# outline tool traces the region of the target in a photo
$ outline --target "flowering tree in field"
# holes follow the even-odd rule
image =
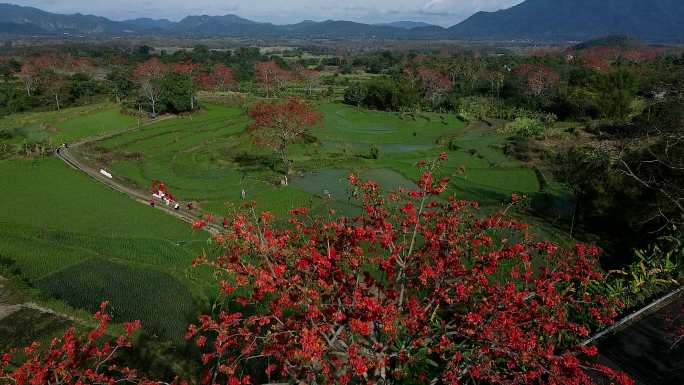
[[[313,93],[314,89],[320,84],[320,71],[312,70],[303,66],[300,66],[294,70],[295,76],[304,83],[305,90],[306,94],[310,97]]]
[[[86,73],[91,72],[93,67],[92,58],[88,57],[74,57],[76,58],[71,57],[68,61],[69,65],[75,72]]]
[[[250,128],[255,131],[260,141],[270,146],[279,153],[288,175],[293,172],[291,163],[287,158],[286,152],[287,146],[310,130],[312,128],[322,124],[322,115],[313,109],[307,104],[297,98],[288,98],[286,102],[273,104],[260,102],[255,105],[251,110],[249,114],[255,120]]]
[[[590,374],[608,376],[613,383],[633,384],[626,376],[586,359],[596,354],[596,349],[578,344],[593,328],[611,323],[618,304],[602,294],[599,283],[603,278],[597,263],[597,248],[579,245],[573,250],[562,250],[548,242],[533,241],[527,226],[499,213],[488,216],[478,212],[478,204],[453,198],[439,199],[449,180],[435,178],[429,169],[424,172],[416,190],[402,190],[384,197],[375,182],[362,182],[353,174],[349,178],[354,194],[363,199],[363,210],[356,218],[331,215],[327,218],[311,216],[305,208],[291,211],[287,226],[277,226],[271,214],[252,211],[235,217],[225,233],[214,238],[226,249],[218,259],[198,258],[194,263],[213,267],[220,283],[224,309],[199,318],[198,324],[190,326],[187,337],[206,350],[201,359],[205,366],[204,383],[240,384],[274,382],[333,384],[594,384]],[[243,371],[247,367],[264,369],[261,373]],[[434,168],[438,160],[426,165]]]
[[[599,71],[607,71],[612,65],[620,56],[621,50],[617,48],[608,46],[596,46],[580,52],[579,57],[582,62],[586,67]]]
[[[24,89],[27,93],[27,96],[31,96],[31,92],[35,90],[39,84],[41,72],[48,70],[53,68],[56,61],[52,56],[42,55],[42,56],[27,58],[22,64],[20,69],[16,75],[21,81]]]
[[[135,68],[133,72],[134,77],[140,85],[142,93],[147,100],[152,110],[152,114],[156,114],[157,108],[162,92],[160,81],[164,73],[167,69],[165,64],[161,63],[157,58],[151,58],[145,62],[138,64]]]
[[[278,90],[284,86],[291,76],[289,72],[283,69],[274,61],[267,61],[265,62],[257,62],[255,65],[255,75],[256,81],[262,85],[265,89],[267,98],[275,94]]]
[[[623,53],[623,57],[628,60],[634,63],[638,63],[651,62],[656,60],[661,53],[665,52],[665,48],[655,47],[639,47],[632,49],[628,50]]]
[[[51,94],[55,101],[57,110],[61,110],[60,99],[60,95],[65,87],[66,81],[65,75],[61,73],[54,71],[49,71],[42,75],[46,90]]]
[[[26,92],[27,96],[31,96],[31,92],[37,87],[38,81],[38,70],[33,64],[29,63],[23,63],[19,71],[16,75],[21,81]]]
[[[64,83],[64,74],[69,67],[70,61],[58,58],[51,55],[40,55],[42,56],[32,57],[25,60],[16,76],[20,79],[27,94],[27,96],[31,96],[31,92],[35,90],[40,83],[44,84],[49,93],[54,96],[58,111],[60,108],[59,97],[59,93]]]
[[[560,75],[553,70],[541,64],[532,64],[526,63],[516,67],[513,71],[513,75],[518,77],[522,80],[526,93],[533,96],[541,96],[549,92],[560,80]]]
[[[417,75],[422,89],[426,99],[431,105],[435,106],[444,95],[453,89],[454,84],[449,77],[438,70],[433,68],[429,68],[421,65],[417,70]]]
[[[291,211],[285,224],[266,212],[258,214],[251,203],[228,223],[225,232],[212,238],[224,250],[217,258],[197,257],[193,265],[209,265],[218,281],[219,296],[215,313],[200,316],[186,334],[202,351],[201,358],[204,369],[198,383],[240,385],[271,383],[316,384],[517,384],[594,385],[597,378],[607,378],[612,385],[633,385],[633,381],[624,374],[592,361],[598,350],[581,343],[593,329],[611,324],[621,304],[605,294],[596,248],[579,244],[566,251],[547,241],[536,241],[527,226],[506,215],[522,198],[514,193],[508,209],[492,214],[481,213],[477,203],[444,196],[449,180],[434,175],[447,153],[430,162],[420,162],[423,171],[415,189],[404,189],[385,195],[374,181],[360,181],[354,173],[348,177],[352,194],[362,202],[357,216],[313,216],[304,207]],[[106,302],[95,316],[99,326],[82,338],[71,329],[45,349],[34,343],[21,354],[0,354],[0,381],[20,385],[57,384],[84,385],[128,383],[161,385],[165,383],[141,379],[134,371],[114,364],[117,353],[128,346],[139,322],[123,324],[127,334],[111,338],[106,332],[110,318],[105,312]],[[293,98],[286,104],[257,107],[295,111],[308,110]],[[193,223],[194,228],[206,227],[211,218]]]
[[[418,76],[417,72],[415,68],[411,66],[406,66],[402,71],[402,76],[404,80],[408,83],[411,88],[416,88],[416,87],[418,83]]]
[[[236,81],[234,75],[232,68],[229,67],[222,64],[217,64],[213,66],[212,71],[203,78],[205,87],[208,88],[214,89],[218,91],[224,91],[228,89],[235,84]]]

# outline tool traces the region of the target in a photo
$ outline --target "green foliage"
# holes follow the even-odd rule
[[[358,107],[360,107],[366,98],[368,91],[367,87],[361,83],[355,82],[349,87],[345,90],[344,99],[344,103]]]
[[[115,67],[107,76],[107,81],[109,88],[111,94],[116,101],[120,101],[132,94],[135,86],[131,69],[122,67]]]
[[[607,282],[607,287],[611,295],[622,300],[628,308],[639,305],[650,298],[671,288],[678,285],[684,271],[682,264],[684,260],[684,245],[681,239],[670,236],[662,238],[645,250],[635,250],[636,261],[621,270],[612,271],[612,278]]]
[[[363,85],[357,84],[352,85],[345,93],[345,103],[358,106],[360,99],[363,106],[374,109],[388,111],[413,110],[420,104],[420,96],[417,90],[414,89],[402,81],[397,81],[390,78],[377,78],[369,81]]]
[[[380,155],[380,151],[378,147],[374,145],[371,145],[369,149],[369,155],[371,159],[379,159]]]
[[[594,85],[597,91],[597,103],[602,117],[614,120],[618,122],[626,122],[633,111],[632,106],[637,90],[637,80],[635,75],[631,72],[624,70],[616,70],[599,77]]]
[[[493,114],[495,102],[492,98],[476,96],[461,98],[458,103],[458,114],[464,121],[472,121],[485,120]]]
[[[160,103],[158,113],[169,112],[175,114],[192,111],[192,104],[191,99],[194,98],[194,90],[190,74],[182,73],[172,71],[165,74],[161,80],[160,86],[162,91],[161,93],[162,97]]]
[[[14,84],[10,83],[0,82],[0,118],[3,116],[39,108],[44,106],[38,98],[33,98],[28,96],[25,91],[18,89]]]
[[[520,117],[511,122],[506,124],[500,131],[506,134],[510,134],[524,138],[532,138],[543,137],[546,127],[544,123],[537,119],[525,117]]]
[[[68,78],[67,90],[68,96],[67,101],[71,101],[72,105],[81,104],[84,102],[90,101],[97,96],[105,93],[105,87],[101,82],[94,79],[89,74],[77,73]]]

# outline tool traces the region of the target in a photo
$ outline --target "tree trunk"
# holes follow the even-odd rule
[[[287,159],[286,152],[286,148],[285,144],[281,144],[279,150],[281,158],[285,167],[286,173],[286,175],[291,175],[292,173],[292,169],[291,162]]]
[[[572,238],[574,234],[575,225],[576,217],[579,206],[579,197],[576,193],[575,199],[575,203],[571,221],[570,236]]]
[[[56,106],[57,104],[57,110],[60,111],[60,106],[59,97],[56,93],[54,96],[55,96]]]

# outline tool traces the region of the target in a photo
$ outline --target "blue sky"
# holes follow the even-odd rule
[[[32,6],[53,12],[64,13],[82,13],[99,15],[118,20],[141,17],[164,18],[177,20],[187,15],[214,15],[233,14],[259,21],[266,21],[278,24],[290,23],[306,20],[340,19],[371,23],[405,20],[423,21],[448,26],[458,23],[478,10],[492,11],[513,6],[523,0],[354,0],[171,0],[30,0],[8,0],[19,5]]]

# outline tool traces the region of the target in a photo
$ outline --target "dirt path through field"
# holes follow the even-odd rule
[[[85,173],[94,180],[118,192],[122,193],[144,205],[149,205],[150,193],[137,190],[124,185],[114,178],[111,179],[102,174],[97,170],[77,159],[70,151],[74,148],[86,144],[113,137],[145,127],[153,123],[146,123],[145,125],[130,127],[120,131],[112,133],[95,136],[70,144],[68,148],[64,147],[59,148],[55,151],[55,155],[71,167]],[[203,218],[191,213],[181,210],[176,210],[158,203],[157,208],[190,224]],[[221,227],[215,224],[209,224],[206,228],[212,236],[222,231]],[[157,120],[154,123],[168,119],[172,119],[172,117],[165,117]]]

